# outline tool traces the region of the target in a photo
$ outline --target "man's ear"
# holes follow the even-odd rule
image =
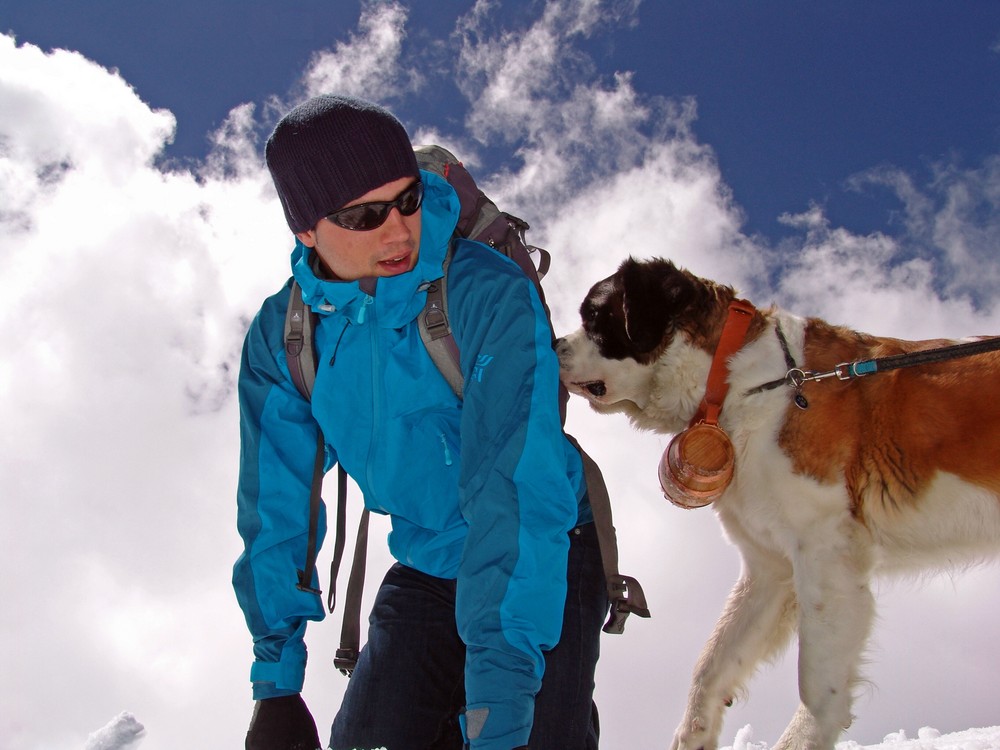
[[[316,248],[316,233],[315,228],[304,232],[295,233],[295,235],[300,242],[304,245],[311,248]]]

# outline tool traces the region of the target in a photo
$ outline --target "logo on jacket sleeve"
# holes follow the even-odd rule
[[[482,382],[483,375],[486,367],[490,365],[494,359],[493,355],[485,354],[480,354],[477,358],[472,375],[473,379],[477,382]]]

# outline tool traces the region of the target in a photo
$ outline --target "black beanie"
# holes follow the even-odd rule
[[[411,143],[401,123],[388,111],[373,103],[348,96],[322,95],[308,100],[294,108],[279,121],[266,144],[265,157],[292,233],[312,230],[321,218],[374,189],[403,177],[419,177],[419,171]]]

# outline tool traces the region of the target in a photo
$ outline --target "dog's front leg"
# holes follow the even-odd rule
[[[827,534],[826,540],[841,540],[834,545],[808,544],[803,546],[811,552],[795,561],[795,584],[799,606],[799,693],[802,704],[776,745],[774,750],[824,750],[833,748],[841,733],[851,722],[852,691],[858,679],[858,668],[874,615],[874,600],[869,587],[870,555],[867,547],[855,539],[851,521],[847,522],[848,534]]]
[[[671,750],[715,750],[722,727],[724,710],[732,703],[759,662],[775,654],[787,644],[795,621],[795,604],[790,565],[773,557],[768,563],[745,564],[744,573],[731,592],[724,610],[696,665],[685,715],[674,736]]]

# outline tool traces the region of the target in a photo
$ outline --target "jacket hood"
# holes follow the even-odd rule
[[[417,264],[412,271],[395,276],[378,278],[374,301],[379,326],[399,328],[413,320],[424,306],[427,284],[443,276],[443,263],[459,217],[460,203],[454,190],[441,176],[421,170],[425,191],[422,205],[421,236]],[[345,315],[355,326],[364,320],[362,310],[370,300],[373,278],[347,282],[322,279],[315,274],[315,251],[297,240],[291,256],[292,273],[302,290],[304,302],[321,315]]]

